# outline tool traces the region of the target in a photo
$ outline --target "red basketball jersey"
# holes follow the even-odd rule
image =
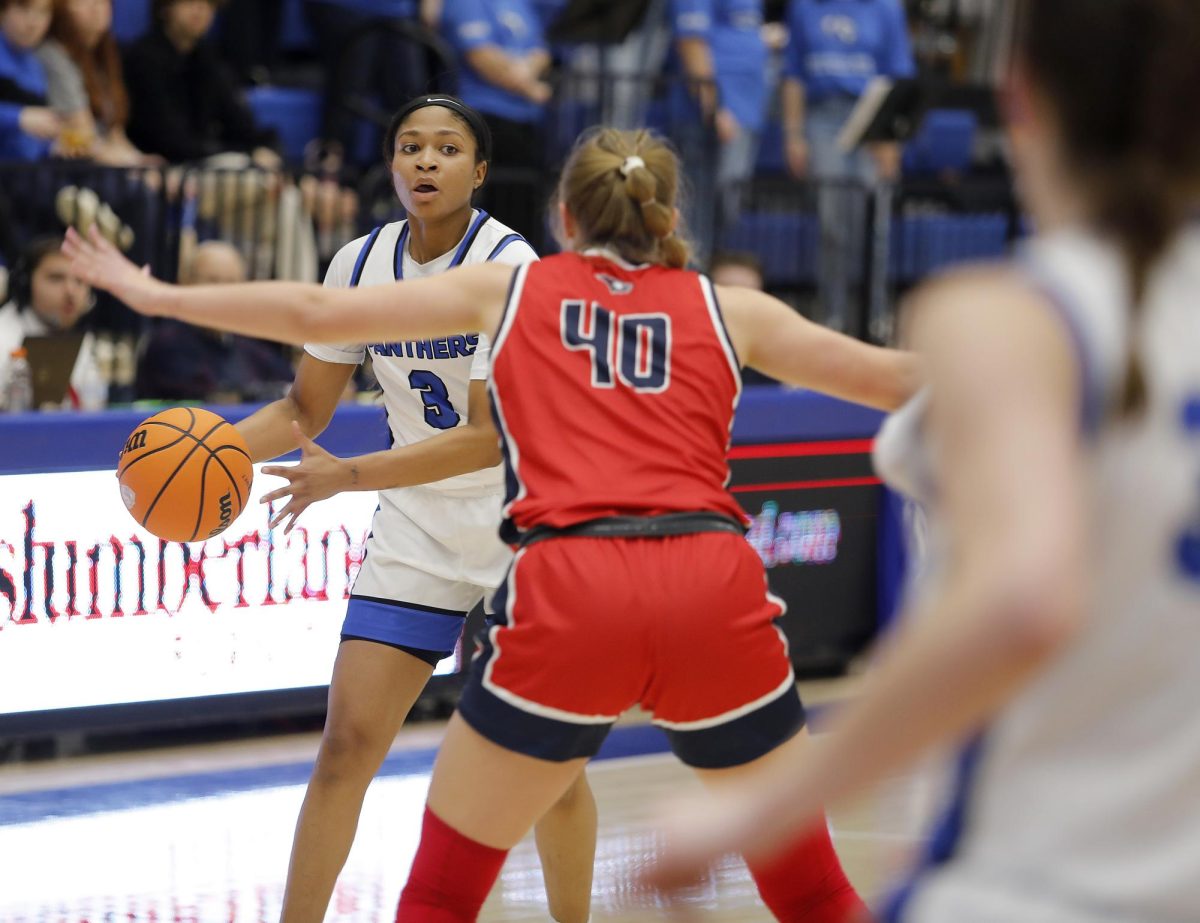
[[[600,517],[712,510],[744,521],[741,508],[727,490],[730,430],[741,388],[739,366],[709,280],[693,272],[652,265],[633,267],[605,250],[562,254],[518,268],[493,348],[490,389],[507,468],[504,537],[508,540],[535,526],[563,527]]]

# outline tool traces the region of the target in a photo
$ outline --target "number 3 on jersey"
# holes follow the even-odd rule
[[[444,430],[454,428],[460,421],[460,416],[453,406],[445,384],[439,376],[429,370],[417,369],[409,372],[409,386],[420,393],[424,407],[424,418],[426,423],[436,429]]]
[[[661,393],[670,385],[671,320],[669,316],[661,313],[631,314],[618,317],[598,303],[572,300],[564,300],[561,309],[561,337],[567,350],[591,352],[591,382],[593,387],[604,389],[614,388],[617,377],[625,385],[640,393]]]

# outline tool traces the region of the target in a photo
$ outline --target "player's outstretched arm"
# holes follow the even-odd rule
[[[297,421],[301,435],[314,438],[327,427],[355,370],[355,365],[323,361],[304,351],[301,357],[293,383],[286,396],[267,405],[235,425],[246,441],[253,462],[266,461],[287,453],[300,446],[292,424]]]
[[[91,285],[109,291],[140,314],[163,316],[234,333],[298,345],[331,342],[368,342],[441,336],[463,332],[494,333],[502,311],[514,268],[493,263],[462,267],[438,275],[389,285],[340,289],[290,282],[255,282],[238,284],[182,287],[158,281],[136,267],[93,229],[87,239],[69,230],[63,250],[72,260],[73,272]]]
[[[735,347],[744,363],[780,381],[887,411],[895,410],[909,399],[921,385],[923,378],[916,354],[871,345],[808,321],[787,305],[770,295],[756,290],[719,286],[717,292]]]
[[[929,746],[961,739],[974,732],[1069,644],[1084,620],[1084,480],[1079,445],[1080,370],[1066,331],[1038,297],[1010,280],[966,278],[936,284],[917,301],[916,348],[928,361],[931,398],[926,430],[938,469],[940,510],[955,541],[952,566],[919,613],[909,613],[868,674],[862,690],[799,760],[781,760],[767,771],[716,794],[711,809],[700,803],[679,814],[659,879],[672,884],[727,850],[765,851],[818,817],[822,806],[859,792],[909,765]]]
[[[287,478],[287,484],[263,496],[260,502],[288,501],[271,519],[272,528],[286,520],[285,532],[290,531],[297,517],[311,504],[345,491],[380,490],[429,483],[497,465],[501,459],[498,437],[488,410],[485,381],[477,380],[470,383],[467,423],[416,443],[360,456],[339,459],[318,446],[302,432],[298,423],[292,423],[291,437],[302,449],[301,463],[291,466],[270,466],[263,469],[264,474]]]

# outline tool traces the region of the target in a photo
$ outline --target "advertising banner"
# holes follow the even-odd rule
[[[350,587],[359,568],[376,501],[374,493],[350,493],[310,506],[290,535],[268,527],[272,508],[257,501],[281,481],[273,478],[257,478],[249,504],[227,531],[207,541],[184,544],[160,541],[138,526],[123,506],[112,470],[0,476],[0,676],[3,680],[0,715],[26,712],[322,686],[328,684]],[[455,672],[457,658],[447,658],[437,672]]]

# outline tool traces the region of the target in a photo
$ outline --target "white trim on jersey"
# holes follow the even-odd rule
[[[698,276],[702,293],[709,316],[718,340],[721,344],[737,386],[737,392],[739,397],[742,389],[741,371],[737,355],[725,325],[717,300],[714,286],[709,277],[702,274]]]
[[[726,356],[735,384],[735,393],[732,400],[732,411],[729,424],[726,447],[727,453],[732,443],[732,431],[743,388],[742,377],[736,353],[724,323],[716,296],[715,289],[710,279],[704,275],[698,275],[700,286],[710,320],[717,338]],[[732,471],[728,468],[723,487],[728,487],[732,477]]]
[[[508,428],[500,397],[489,377],[488,387],[495,413],[497,425],[500,431],[510,471],[517,485],[517,490],[514,496],[505,503],[502,512],[503,518],[508,520],[513,504],[527,496],[526,487],[519,475],[519,449]],[[515,273],[501,323],[492,346],[491,359],[493,364],[512,328],[521,298],[529,264],[519,266]]]
[[[544,705],[524,698],[497,684],[492,677],[494,667],[501,657],[501,650],[498,634],[504,626],[496,625],[489,628],[489,638],[492,648],[492,654],[483,672],[482,685],[491,693],[508,704],[524,712],[557,721],[583,725],[610,724],[616,721],[619,715],[583,715]],[[514,557],[507,578],[505,615],[509,627],[515,627],[514,609],[517,596],[515,576],[520,562],[528,549],[520,549]]]

